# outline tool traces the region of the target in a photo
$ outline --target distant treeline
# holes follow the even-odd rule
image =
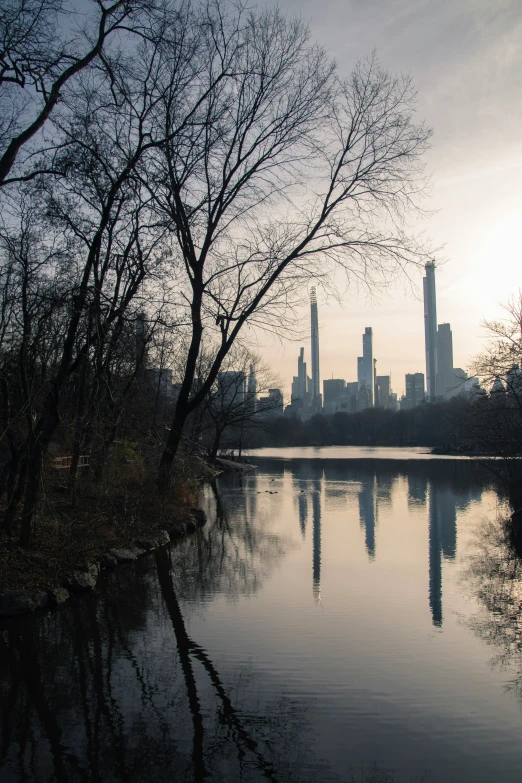
[[[378,408],[373,408],[354,413],[339,412],[332,415],[316,415],[305,421],[292,417],[279,417],[268,422],[262,433],[256,433],[256,446],[318,446],[341,445],[368,446],[421,446],[461,448],[474,447],[467,438],[464,442],[459,425],[460,418],[469,407],[468,399],[459,397],[449,401],[423,405],[410,410],[396,412]]]

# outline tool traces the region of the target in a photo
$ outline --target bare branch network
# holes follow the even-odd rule
[[[182,1],[94,3],[86,20],[55,0],[10,0],[0,15],[0,103],[0,175],[6,256],[22,276],[5,300],[21,314],[23,340],[37,356],[36,328],[49,328],[41,308],[43,284],[53,285],[61,305],[44,378],[33,366],[35,392],[27,395],[27,465],[33,478],[25,489],[24,521],[27,531],[36,506],[43,458],[59,427],[67,387],[80,374],[93,397],[139,307],[151,323],[170,323],[182,370],[176,407],[159,464],[158,484],[166,488],[186,421],[214,389],[223,362],[251,325],[281,332],[301,298],[304,284],[314,277],[331,287],[334,268],[374,292],[426,260],[429,250],[408,231],[407,216],[418,207],[425,183],[422,160],[431,131],[415,119],[415,92],[409,79],[388,74],[373,55],[343,77],[300,20],[286,18],[280,11],[224,5],[217,0],[195,4]],[[34,216],[32,234],[38,237],[29,266],[7,248],[19,234],[28,208]],[[30,290],[37,318],[24,311],[22,289]],[[5,285],[12,286],[13,276],[6,272]],[[16,338],[10,336],[9,348],[16,351]]]

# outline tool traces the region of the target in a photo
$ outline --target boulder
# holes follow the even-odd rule
[[[99,572],[99,568],[98,564],[90,564],[87,571],[73,570],[64,582],[65,587],[71,592],[76,593],[80,593],[90,591],[95,587]]]
[[[139,546],[135,543],[130,547],[130,551],[134,553],[138,557],[146,553],[147,550],[144,548]]]
[[[25,590],[12,589],[14,590],[0,590],[0,617],[4,617],[32,612],[39,608],[44,608],[48,603],[48,597],[47,593],[37,592],[32,592]]]
[[[201,509],[194,508],[191,509],[191,513],[197,525],[201,527],[205,525],[207,521],[207,517],[205,511]]]
[[[70,596],[68,590],[62,587],[58,587],[48,591],[49,598],[49,602],[53,605],[58,605],[68,600]]]
[[[118,563],[117,559],[111,554],[107,552],[101,555],[99,559],[100,565],[102,569],[111,569],[116,567]]]
[[[113,556],[116,560],[119,565],[131,562],[137,560],[137,556],[136,552],[131,549],[119,548],[114,548],[109,550],[109,554]]]
[[[160,530],[158,534],[158,540],[160,545],[162,545],[169,542],[171,537],[167,531],[168,530]]]

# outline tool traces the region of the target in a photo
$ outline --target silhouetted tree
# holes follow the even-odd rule
[[[164,125],[168,141],[147,158],[142,175],[157,211],[172,231],[175,266],[180,270],[180,305],[186,314],[187,342],[184,373],[174,416],[159,468],[159,484],[166,485],[186,420],[208,394],[233,343],[248,324],[280,330],[298,299],[300,282],[325,274],[326,261],[338,264],[351,277],[374,289],[425,256],[421,247],[400,228],[405,212],[412,206],[420,187],[421,157],[429,142],[429,129],[412,121],[415,98],[409,79],[390,77],[373,58],[357,66],[349,79],[341,78],[322,50],[310,43],[308,31],[301,22],[284,18],[279,11],[236,11],[212,4],[205,10],[205,26],[195,46],[194,62],[199,64],[198,75],[176,99],[167,90],[158,105],[159,119]],[[200,353],[215,343],[214,359],[205,378],[193,387]],[[169,78],[174,92],[180,83],[174,67]]]

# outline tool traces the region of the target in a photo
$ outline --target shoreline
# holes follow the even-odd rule
[[[33,590],[25,587],[5,588],[0,587],[0,627],[3,620],[13,617],[32,613],[38,610],[48,610],[66,602],[70,597],[94,590],[101,572],[113,569],[134,562],[139,558],[197,531],[207,523],[206,513],[201,508],[193,508],[188,511],[186,519],[181,519],[167,528],[163,528],[152,532],[150,537],[141,537],[134,540],[129,544],[122,543],[108,549],[91,561],[79,563],[72,569],[65,571],[59,585],[50,586],[39,590]]]
[[[102,519],[101,526],[94,530],[94,542],[90,538],[85,542],[88,548],[77,558],[64,542],[54,550],[45,533],[41,533],[40,548],[23,549],[13,539],[3,535],[0,541],[0,626],[5,619],[59,606],[72,596],[94,590],[101,572],[130,563],[160,547],[165,546],[195,532],[206,524],[206,514],[201,508],[187,504],[185,499],[175,510],[170,521],[143,518],[128,525],[124,514],[119,517]],[[199,479],[200,483],[210,482],[223,473],[239,473],[255,469],[254,465],[219,457],[211,463],[205,462],[205,469]],[[81,508],[75,513],[69,510],[64,522],[85,530]],[[96,550],[93,557],[86,556],[87,549]],[[92,513],[85,522],[92,522],[96,515]],[[5,568],[1,568],[3,558]]]

